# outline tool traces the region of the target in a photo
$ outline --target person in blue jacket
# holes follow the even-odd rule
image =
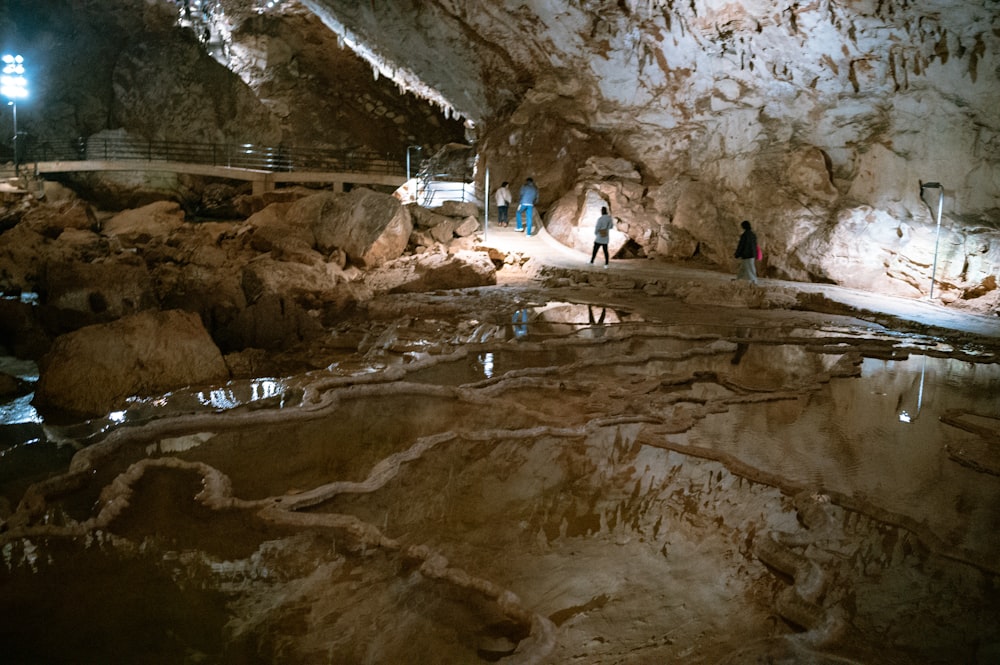
[[[515,213],[516,221],[516,231],[523,231],[522,216],[522,212],[526,220],[526,227],[525,231],[528,236],[532,235],[533,221],[533,209],[538,197],[538,189],[531,177],[528,177],[520,190],[519,205]]]

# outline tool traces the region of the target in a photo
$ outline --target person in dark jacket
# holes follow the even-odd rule
[[[739,264],[736,279],[744,279],[749,280],[752,284],[757,284],[757,277],[755,263],[757,256],[757,242],[756,237],[752,230],[750,222],[745,220],[740,223],[743,231],[740,237],[735,253],[735,258],[739,260]]]

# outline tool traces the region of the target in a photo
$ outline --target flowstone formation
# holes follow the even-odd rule
[[[725,662],[912,663],[993,662],[1000,652],[998,577],[1000,483],[987,455],[977,469],[948,455],[986,442],[1000,382],[995,345],[988,340],[955,342],[838,316],[694,306],[668,296],[621,289],[621,277],[556,272],[547,286],[379,296],[366,305],[364,322],[335,334],[324,369],[135,402],[115,423],[74,430],[72,463],[25,490],[0,534],[0,614],[6,652],[15,662],[91,658],[95,661],[278,663],[316,662],[693,663]]]

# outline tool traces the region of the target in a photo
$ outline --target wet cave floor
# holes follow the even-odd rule
[[[103,421],[62,429],[62,437],[6,451],[1,489],[10,509],[0,538],[0,630],[5,662],[144,663],[1000,663],[1000,349],[882,325],[847,316],[689,304],[633,290],[504,288],[383,298],[369,307],[364,332],[346,326],[293,372],[143,400]]]

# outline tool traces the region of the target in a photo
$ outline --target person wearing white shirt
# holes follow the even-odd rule
[[[497,206],[498,222],[499,225],[505,227],[509,226],[508,216],[509,206],[512,201],[512,195],[508,187],[508,181],[504,181],[501,185],[495,192],[495,201]]]
[[[609,215],[607,207],[601,207],[601,215],[598,219],[595,226],[595,237],[590,264],[593,264],[599,248],[603,249],[605,261],[605,268],[608,268],[609,262],[609,252],[608,248],[610,236],[610,231],[614,226],[613,218]]]

